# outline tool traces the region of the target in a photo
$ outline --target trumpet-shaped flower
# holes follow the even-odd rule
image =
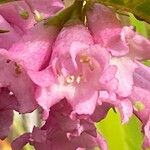
[[[109,65],[109,53],[103,48],[99,44],[93,45],[93,41],[92,37],[86,27],[79,23],[80,24],[65,26],[59,34],[55,42],[49,67],[47,69],[37,73],[33,72],[29,73],[32,80],[39,86],[36,91],[36,98],[38,103],[48,112],[50,107],[60,101],[61,99],[66,98],[73,108],[75,113],[80,114],[93,114],[97,102],[98,96],[98,91],[102,89],[106,89],[113,90],[115,82],[111,82],[116,71],[115,67]],[[105,73],[110,71],[112,74]]]

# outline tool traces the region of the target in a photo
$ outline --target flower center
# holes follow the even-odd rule
[[[92,60],[91,59],[88,55],[83,54],[85,55],[81,55],[80,58],[80,62],[83,63],[88,63]]]
[[[67,76],[66,79],[66,83],[70,84],[74,82],[75,80],[75,76],[71,75],[69,76]]]
[[[83,76],[81,75],[76,76],[72,75],[68,75],[65,79],[65,83],[70,84],[77,82],[75,83],[79,84],[80,84],[80,83],[83,78]]]
[[[19,13],[22,18],[26,20],[29,18],[29,14],[27,10],[21,10],[20,13]]]
[[[39,11],[35,10],[34,9],[35,19],[38,23],[39,22],[43,20],[43,17]]]
[[[80,63],[83,63],[88,64],[89,67],[92,72],[94,69],[94,65],[91,57],[85,54],[81,54],[83,55],[80,55]]]

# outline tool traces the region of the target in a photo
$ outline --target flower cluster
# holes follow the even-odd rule
[[[75,10],[70,15],[70,19],[63,25],[62,29],[54,24],[54,25],[45,26],[41,20],[50,17],[59,10],[63,8],[63,3],[59,0],[44,0],[44,2],[39,0],[27,0],[7,3],[0,6],[0,83],[1,87],[0,92],[0,138],[3,139],[7,136],[9,127],[12,123],[13,114],[13,110],[23,113],[31,112],[39,106],[43,109],[43,119],[46,123],[41,127],[34,127],[32,133],[26,133],[12,142],[12,150],[21,150],[24,145],[28,143],[34,146],[36,150],[84,150],[98,147],[102,150],[107,150],[107,145],[105,139],[96,130],[94,123],[98,122],[104,118],[110,108],[116,107],[121,115],[123,124],[127,122],[134,112],[143,124],[143,132],[145,133],[144,146],[146,148],[150,146],[150,111],[149,107],[150,87],[150,69],[141,62],[150,58],[150,41],[140,35],[134,31],[133,27],[127,26],[123,26],[112,10],[100,4],[96,3],[87,6],[85,12],[86,22],[80,19],[79,14]]]
[[[47,0],[43,1],[31,0],[21,1],[5,3],[0,5],[0,117],[0,139],[3,139],[7,136],[9,128],[12,123],[13,117],[13,110],[15,110],[22,114],[31,112],[36,109],[38,105],[34,95],[36,87],[31,79],[28,74],[28,70],[38,71],[47,65],[47,60],[48,62],[50,57],[51,51],[51,47],[53,42],[57,35],[58,29],[54,27],[45,28],[42,22],[38,24],[36,19],[43,15],[43,18],[54,15],[56,12],[64,7],[62,2],[58,0],[56,1],[51,1]],[[48,5],[42,5],[45,3]]]

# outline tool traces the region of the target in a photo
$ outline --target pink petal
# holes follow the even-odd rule
[[[149,99],[150,93],[150,92],[146,90],[139,87],[137,87],[135,86],[133,90],[132,94],[130,98],[131,101],[135,106],[137,102],[142,106],[142,108],[138,110],[139,109],[135,108],[135,113],[142,122],[144,125],[145,125],[148,120],[150,111],[149,109],[150,103]]]
[[[51,68],[47,68],[41,71],[33,71],[29,70],[28,73],[28,74],[33,82],[37,85],[41,87],[47,87],[52,84],[55,80],[54,75]]]
[[[115,104],[119,111],[121,115],[122,123],[124,123],[128,122],[133,113],[133,109],[132,104],[130,101],[131,100],[125,99],[120,101],[119,101]]]
[[[91,46],[90,46],[89,50],[89,54],[95,58],[93,59],[96,59],[100,65],[101,66],[101,70],[103,70],[107,67],[108,67],[110,59],[110,55],[107,51],[107,50],[101,47],[100,44],[95,44]]]
[[[150,119],[149,117],[148,121],[145,126],[144,129],[145,134],[144,139],[143,148],[146,149],[150,147]]]
[[[133,75],[134,79],[134,85],[138,87],[140,87],[146,90],[150,91],[150,67],[148,67],[140,63],[137,63],[138,66],[135,70]]]
[[[10,91],[6,88],[1,88],[0,91],[0,138],[1,140],[5,139],[8,135],[10,128],[11,124],[12,126],[13,120],[13,110],[16,109],[17,109],[17,103],[16,99],[14,95],[10,95]]]
[[[112,91],[116,91],[118,86],[118,81],[115,77],[117,71],[117,67],[116,66],[112,66],[110,65],[106,67],[103,72],[100,78],[100,81],[99,81],[101,85],[101,89],[104,90]]]
[[[144,80],[144,75],[142,79],[137,78],[137,74],[136,76],[135,75],[136,79],[137,80],[141,80],[141,84],[140,81],[138,82],[136,82],[136,87],[135,85],[131,95],[130,99],[134,106],[134,112],[139,119],[141,120],[144,130],[144,136],[145,134],[144,140],[143,147],[146,148],[150,147],[150,134],[149,130],[150,126],[150,122],[149,117],[150,111],[149,106],[150,108],[150,103],[149,96],[150,98],[150,93],[149,89],[147,89],[145,88],[147,84],[148,81],[150,81],[146,79],[144,82],[143,78]],[[141,72],[140,73],[144,73],[142,72]],[[142,74],[141,75],[142,78]]]
[[[74,150],[79,148],[92,149],[96,147],[99,147],[103,150],[107,150],[107,146],[105,141],[103,137],[97,133],[93,122],[90,122],[86,120],[72,120],[70,117],[71,109],[70,105],[64,101],[64,100],[53,106],[52,107],[50,111],[48,119],[46,121],[45,125],[40,128],[34,127],[34,128],[31,134],[29,135],[30,139],[26,138],[27,134],[22,136],[21,138],[13,142],[14,148],[18,145],[18,147],[22,147],[23,144],[26,144],[27,140],[31,145],[33,145],[36,150],[47,150],[47,146],[48,147],[52,150]]]
[[[3,87],[8,87],[8,88],[15,96],[16,97],[19,104],[19,110],[17,110],[21,113],[30,112],[34,110],[37,106],[34,96],[34,86],[32,82],[28,76],[26,72],[17,61],[18,60],[15,60],[10,56],[8,51],[2,50],[0,50],[0,56],[1,54],[0,61],[0,86]]]
[[[79,101],[78,99],[78,103],[77,101],[75,105],[74,102],[71,103],[73,107],[74,111],[74,113],[77,113],[79,115],[86,114],[90,115],[94,112],[96,105],[96,104],[98,97],[98,92],[94,92],[96,93],[93,93],[93,96],[91,93],[91,97],[87,98],[89,97],[85,98],[85,95],[83,100],[81,97]],[[77,93],[80,94],[82,93]]]
[[[13,110],[9,109],[3,109],[5,110],[0,110],[0,139],[3,140],[7,137],[10,129],[11,124],[12,126],[13,120]]]
[[[74,42],[78,42],[84,44],[88,46],[94,43],[93,42],[93,41],[91,36],[89,32],[85,26],[81,24],[77,24],[77,25],[68,26],[63,28],[59,34],[55,42],[53,53],[53,56],[62,56],[60,55],[64,56],[65,54],[70,52],[70,49],[72,45]],[[79,45],[76,46],[79,47]]]
[[[22,150],[22,149],[29,141],[30,137],[30,133],[26,133],[17,138],[13,141],[11,147],[12,145],[12,150]]]
[[[111,63],[111,64],[116,65],[117,69],[116,77],[118,80],[118,88],[117,93],[121,96],[126,97],[130,95],[132,91],[133,81],[133,73],[136,67],[137,67],[136,63],[135,63],[128,57],[124,57],[116,58],[118,57],[114,58],[116,57],[112,58]]]
[[[30,28],[35,24],[35,21],[33,15],[30,10],[29,6],[24,2],[26,1],[13,1],[15,2],[11,2],[3,4],[0,5],[0,14],[15,28],[20,30],[21,31],[25,31]],[[28,14],[28,16],[26,19],[20,15],[24,13],[24,12]]]
[[[48,87],[42,88],[38,87],[36,90],[35,96],[36,94],[36,99],[38,103],[45,111],[44,118],[47,119],[49,112],[49,108],[55,104],[57,103],[64,98],[68,98],[70,99],[74,93],[74,89],[72,87],[68,87],[60,84],[60,85],[54,82],[55,83],[53,83]]]
[[[9,32],[1,33],[0,34],[0,48],[5,48],[7,49],[11,47],[13,43],[17,41],[20,37],[20,35],[12,28],[14,27],[10,27],[12,26],[0,15],[0,30],[8,31]]]
[[[109,109],[112,107],[111,104],[103,102],[102,105],[97,105],[95,110],[93,114],[92,113],[91,118],[94,122],[98,122],[105,118]]]
[[[131,117],[133,113],[133,109],[132,104],[130,100],[126,98],[119,99],[114,93],[109,94],[108,92],[104,91],[100,91],[99,96],[99,101],[98,101],[99,103],[102,102],[102,104],[105,103],[109,105],[105,108],[108,108],[105,110],[109,110],[107,109],[111,107],[116,107],[120,113],[121,115],[121,119],[123,124],[124,123],[128,122],[129,118]]]
[[[108,8],[100,4],[95,3],[87,12],[88,26],[91,31],[95,43],[99,43],[103,46],[107,48],[112,54],[116,56],[121,55],[127,54],[129,50],[123,34],[121,33],[121,29],[122,27],[119,21],[116,17],[114,13]]]
[[[131,57],[135,57],[133,58],[140,60],[150,59],[150,41],[144,37],[135,32],[134,32],[132,27],[124,27],[122,30],[123,33],[126,39],[126,40],[130,47],[130,53]]]
[[[46,65],[48,65],[48,62],[51,54],[51,50],[52,44],[57,34],[57,28],[53,27],[46,27],[42,24],[40,24],[32,28],[17,42],[13,45],[9,51],[15,57],[20,60],[21,63],[27,68],[33,70],[39,70]]]
[[[43,19],[55,14],[55,13],[64,7],[63,2],[60,0],[26,0],[26,1],[29,5],[30,6],[33,13],[35,12],[35,10],[39,12],[41,15],[42,17],[43,15]]]
[[[140,102],[140,104],[141,104],[143,108],[140,111],[136,110],[135,112],[142,121],[144,125],[147,121],[149,116],[150,111],[149,108],[150,103],[149,99],[150,95],[150,85],[149,87],[150,81],[150,68],[142,64],[138,63],[138,67],[135,70],[133,78],[134,80],[134,88],[132,92],[131,99],[134,105],[136,102]]]
[[[84,54],[85,50],[87,50],[88,47],[89,49],[89,45],[86,43],[84,43],[75,41],[73,42],[72,43],[70,47],[70,53],[73,64],[76,70],[77,68],[78,70],[78,65],[76,61],[76,57],[83,52]]]

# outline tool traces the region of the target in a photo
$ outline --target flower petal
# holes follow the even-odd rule
[[[21,113],[30,112],[34,110],[37,106],[34,96],[34,86],[32,82],[27,74],[27,72],[21,67],[17,61],[18,60],[14,60],[9,54],[9,52],[1,49],[0,52],[1,57],[0,58],[0,86],[2,87],[6,87],[8,88],[10,92],[12,92],[17,99],[18,103],[19,109],[18,111]]]
[[[22,150],[22,149],[29,141],[30,137],[30,133],[26,133],[17,138],[13,141],[11,147],[12,145],[12,150]]]
[[[13,25],[13,27],[22,33],[22,31],[24,32],[28,29],[32,27],[36,23],[32,13],[31,12],[30,8],[29,7],[26,3],[25,1],[12,1],[14,2],[5,3],[0,5],[0,13],[7,21]]]
[[[32,28],[25,33],[19,41],[14,44],[13,45],[9,51],[10,51],[11,55],[12,55],[21,61],[19,62],[21,63],[27,68],[33,70],[39,70],[48,65],[49,59],[51,54],[51,50],[52,44],[57,35],[57,28],[55,27],[49,26],[51,27],[46,27],[41,23]]]
[[[58,11],[64,7],[63,2],[60,0],[26,0],[26,1],[29,5],[33,13],[35,13],[35,11],[38,11],[39,15],[40,15],[44,18],[43,19],[51,16],[52,15],[53,15]]]
[[[111,63],[112,65],[116,65],[117,69],[116,77],[118,80],[118,88],[117,92],[119,95],[120,96],[126,97],[130,95],[132,91],[133,81],[133,73],[136,67],[137,67],[136,63],[135,63],[128,57],[122,57],[118,58],[116,57],[115,59],[115,57],[111,59]]]
[[[121,34],[124,34],[126,41],[130,47],[130,53],[131,57],[133,57],[138,60],[141,60],[150,59],[150,41],[144,37],[135,32],[134,32],[132,27],[124,27],[122,30],[123,33]]]
[[[95,43],[99,43],[104,47],[108,49],[112,54],[113,55],[117,56],[119,55],[123,55],[127,53],[128,53],[129,49],[124,37],[124,36],[121,32],[121,28],[122,28],[121,24],[113,12],[108,8],[100,4],[96,3],[91,7],[90,7],[87,13],[88,26],[91,31]]]
[[[0,15],[0,30],[4,31],[4,33],[0,33],[0,48],[4,48],[7,49],[11,47],[13,43],[17,41],[20,37],[20,33],[19,35],[4,18]]]

